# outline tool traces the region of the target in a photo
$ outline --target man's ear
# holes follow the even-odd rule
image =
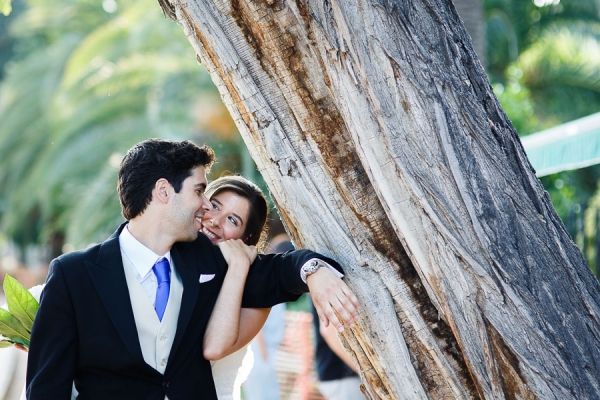
[[[167,203],[171,196],[172,190],[171,192],[172,187],[170,183],[165,178],[161,178],[155,183],[154,194],[157,200],[162,203]]]

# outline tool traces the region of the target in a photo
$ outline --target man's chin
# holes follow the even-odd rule
[[[200,232],[201,231],[197,231],[193,233],[191,233],[187,236],[183,236],[179,238],[178,242],[192,242],[196,240],[197,239]]]

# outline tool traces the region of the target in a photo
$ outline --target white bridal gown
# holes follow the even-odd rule
[[[219,400],[240,400],[241,396],[241,384],[246,381],[254,363],[254,355],[249,345],[246,346],[226,357],[220,360],[211,362],[213,378]]]

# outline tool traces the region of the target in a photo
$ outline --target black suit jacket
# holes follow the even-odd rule
[[[52,261],[38,312],[33,325],[27,371],[27,399],[69,399],[73,380],[79,393],[79,399],[164,399],[165,395],[171,400],[187,399],[217,399],[209,363],[202,355],[202,341],[206,326],[225,276],[227,265],[219,249],[201,234],[195,242],[177,244],[170,250],[174,265],[181,278],[184,287],[176,332],[164,376],[144,362],[140,346],[125,276],[118,237],[125,223],[107,241],[88,249],[63,255]],[[243,298],[244,307],[269,307],[281,302],[294,300],[309,288],[301,281],[299,271],[302,265],[311,258],[318,257],[336,265],[331,260],[309,251],[300,250],[277,255],[260,255],[250,268]],[[199,283],[200,274],[216,275],[213,279],[204,283]]]

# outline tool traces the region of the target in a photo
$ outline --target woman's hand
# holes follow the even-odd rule
[[[15,342],[14,347],[27,353],[28,351],[29,350],[25,347],[19,344],[16,344]]]
[[[217,243],[230,269],[231,268],[241,268],[245,267],[246,269],[250,266],[257,256],[257,250],[255,246],[248,246],[240,239],[231,239]]]

